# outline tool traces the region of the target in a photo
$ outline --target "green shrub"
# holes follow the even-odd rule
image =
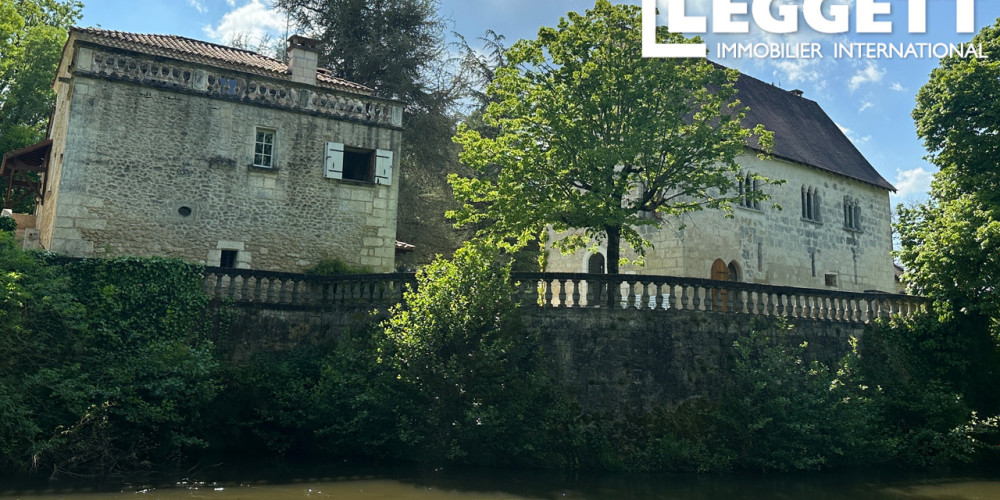
[[[0,217],[0,232],[14,232],[17,228],[17,224],[16,220],[11,217]]]
[[[496,250],[467,247],[457,250],[452,261],[439,259],[417,272],[418,290],[404,293],[406,306],[393,307],[391,318],[384,324],[387,343],[380,350],[381,361],[389,364],[410,392],[413,403],[410,438],[415,448],[424,450],[430,459],[490,464],[515,463],[546,463],[552,466],[566,460],[564,445],[570,434],[565,427],[572,420],[566,411],[568,407],[555,390],[542,363],[538,335],[522,326],[517,307],[517,286],[510,281],[510,264],[498,264]]]
[[[199,322],[208,299],[201,291],[200,268],[182,262],[163,259],[86,260],[68,265],[46,262],[47,256],[15,249],[10,236],[0,235],[0,283],[4,292],[0,309],[0,348],[5,353],[0,365],[0,468],[24,472],[32,468],[51,476],[104,477],[135,471],[177,460],[185,450],[204,445],[201,412],[213,402],[218,386],[213,348]]]

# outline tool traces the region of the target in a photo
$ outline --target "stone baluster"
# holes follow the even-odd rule
[[[668,286],[660,282],[652,284],[654,285],[654,291],[655,295],[654,299],[653,308],[655,310],[661,310],[665,309],[665,303],[663,295],[664,287]]]
[[[543,303],[542,302],[543,307],[552,307],[553,303],[553,280],[543,280],[541,283],[544,288]]]
[[[779,316],[787,316],[788,312],[787,295],[783,293],[775,293],[775,314]]]
[[[273,303],[276,301],[277,289],[279,285],[277,278],[265,278],[264,281],[265,285],[263,295],[263,303]]]
[[[567,292],[566,287],[569,280],[561,279],[554,280],[556,286],[558,286],[558,304],[554,304],[558,307],[568,307],[567,300]]]
[[[707,291],[704,287],[698,286],[694,286],[693,289],[692,299],[693,310],[704,310],[704,306],[703,293]]]
[[[581,295],[580,290],[581,284],[581,280],[577,278],[571,279],[573,280],[568,280],[572,285],[573,288],[571,297],[572,301],[572,307],[581,307]]]
[[[256,303],[260,303],[264,301],[265,285],[265,278],[257,277],[255,275],[254,280],[253,293],[253,297],[252,302]]]
[[[213,274],[209,275],[215,278],[211,281],[208,282],[213,284],[210,285],[211,289],[205,291],[213,296],[213,298],[220,299],[224,298],[223,291],[224,293],[223,284],[223,274]]]

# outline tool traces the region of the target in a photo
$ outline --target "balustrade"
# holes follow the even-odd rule
[[[912,315],[929,304],[924,298],[884,293],[856,293],[686,278],[636,275],[601,275],[558,273],[514,273],[511,278],[518,283],[518,298],[523,305],[559,308],[613,308],[660,311],[702,311],[727,314],[778,316],[838,322],[865,322],[894,315]],[[205,291],[215,299],[243,303],[306,307],[331,307],[382,308],[402,302],[407,285],[417,287],[413,273],[320,276],[215,267],[205,269]]]

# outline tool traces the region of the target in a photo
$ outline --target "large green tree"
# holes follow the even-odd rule
[[[437,13],[435,0],[278,0],[277,5],[288,12],[296,22],[312,36],[320,40],[322,49],[321,62],[336,76],[372,87],[378,96],[401,99],[412,105],[423,105],[431,92],[425,72],[439,60],[443,50],[443,22]]]
[[[746,110],[737,99],[734,83],[739,74],[700,59],[641,59],[640,7],[600,1],[584,14],[570,12],[555,28],[541,27],[536,40],[520,40],[506,52],[506,65],[498,69],[487,93],[491,102],[484,117],[486,126],[499,132],[489,137],[463,126],[454,140],[462,145],[461,162],[485,174],[476,178],[450,177],[456,197],[465,206],[450,213],[458,224],[479,225],[478,237],[513,250],[524,245],[549,225],[558,231],[582,230],[553,243],[562,251],[573,251],[597,237],[607,241],[609,274],[618,272],[622,239],[641,255],[648,244],[635,228],[645,225],[661,225],[660,218],[647,217],[650,211],[672,216],[709,207],[726,209],[740,194],[736,188],[737,159],[752,137],[766,150],[772,135],[759,126],[752,130],[740,124]],[[684,37],[661,30],[658,35],[662,41],[682,42]],[[766,198],[760,191],[749,194],[757,200]]]
[[[995,161],[1000,153],[1000,109],[995,105],[1000,99],[1000,59],[977,59],[952,56],[942,59],[940,66],[933,71],[929,82],[920,89],[913,114],[918,132],[929,153],[927,158],[940,168],[933,181],[929,201],[912,207],[900,207],[897,227],[901,243],[900,260],[907,269],[905,277],[914,292],[937,299],[941,313],[981,314],[996,321],[1000,319],[1000,177]],[[975,35],[972,42],[983,46],[988,54],[1000,53],[1000,21]]]
[[[79,17],[82,4],[79,0],[0,0],[0,154],[32,144],[42,139],[49,114],[55,99],[51,86],[67,35],[67,30]],[[34,200],[28,200],[28,205],[16,207],[17,211],[30,211]]]

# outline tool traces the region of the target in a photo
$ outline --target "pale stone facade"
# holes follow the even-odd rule
[[[787,181],[782,185],[762,185],[761,189],[772,197],[755,207],[733,206],[733,218],[726,218],[721,211],[709,209],[662,221],[662,229],[646,226],[639,233],[654,246],[646,251],[645,266],[623,265],[621,273],[690,277],[844,291],[897,291],[892,260],[889,192],[893,187],[881,178],[818,106],[797,93],[762,87],[760,81],[751,81],[746,93],[737,97],[758,107],[759,122],[775,132],[775,154],[762,160],[752,148],[738,160],[744,172]],[[547,272],[592,272],[591,259],[603,259],[608,254],[605,245],[568,255],[549,249]],[[781,112],[759,113],[766,101],[777,101],[774,105],[795,115],[790,122],[782,122]],[[713,274],[713,265],[722,265],[726,275]],[[811,122],[799,123],[800,117],[809,115]],[[550,242],[563,236],[550,233]],[[836,144],[818,144],[814,141],[832,141]],[[625,248],[622,256],[633,257]]]
[[[401,145],[402,104],[372,97],[366,88],[316,71],[316,55],[301,36],[291,39],[291,66],[260,55],[178,37],[72,29],[55,84],[58,100],[50,131],[53,144],[44,200],[37,210],[41,246],[49,251],[74,256],[161,255],[207,264],[270,270],[300,271],[329,256],[379,272],[393,270]]]

